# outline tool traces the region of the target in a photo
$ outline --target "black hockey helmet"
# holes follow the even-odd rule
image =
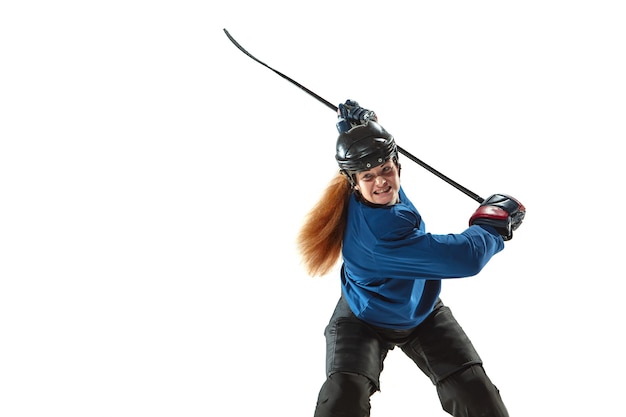
[[[336,157],[340,170],[345,173],[353,183],[353,175],[357,172],[369,170],[384,163],[390,159],[394,158],[397,163],[398,151],[394,138],[380,125],[376,122],[371,120],[364,124],[355,126],[346,132],[340,134],[337,140],[336,151]]]

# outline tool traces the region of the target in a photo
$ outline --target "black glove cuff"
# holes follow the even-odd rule
[[[504,240],[507,241],[512,239],[513,232],[511,229],[509,221],[496,220],[492,219],[484,218],[476,218],[472,223],[472,225],[480,225],[489,226],[493,227]]]

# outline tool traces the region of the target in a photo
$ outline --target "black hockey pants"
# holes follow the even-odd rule
[[[367,325],[352,314],[345,300],[341,297],[325,331],[327,346],[327,378],[320,391],[314,417],[368,417],[370,413],[370,396],[380,388],[379,378],[387,352],[397,346],[401,348],[431,380],[436,387],[443,409],[455,417],[509,417],[498,390],[484,371],[481,360],[468,338],[453,316],[449,308],[439,301],[427,319],[416,328],[406,331],[389,330]]]

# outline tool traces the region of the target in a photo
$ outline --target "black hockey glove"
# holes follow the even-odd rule
[[[369,120],[378,121],[375,112],[361,107],[359,105],[356,101],[348,100],[344,103],[338,105],[338,117],[337,128],[340,134],[346,132],[356,125],[363,124]]]
[[[511,240],[514,232],[521,224],[525,216],[525,207],[518,201],[512,197],[504,194],[494,194],[485,200],[471,217],[469,223],[471,225],[484,225],[493,226],[503,238],[506,241]]]

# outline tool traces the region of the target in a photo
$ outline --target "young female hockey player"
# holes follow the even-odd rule
[[[299,244],[305,265],[311,275],[322,275],[330,271],[342,254],[343,261],[340,275],[342,294],[326,329],[326,366],[327,378],[320,391],[315,412],[315,417],[362,417],[370,415],[370,396],[379,389],[379,378],[387,352],[397,346],[428,376],[436,387],[443,409],[455,417],[506,417],[508,413],[499,392],[484,371],[481,359],[448,307],[439,299],[441,279],[473,276],[481,270],[491,257],[503,249],[505,240],[509,240],[524,218],[525,208],[516,199],[498,193],[485,200],[471,217],[467,229],[457,234],[427,234],[422,218],[400,186],[400,165],[394,137],[378,124],[375,113],[362,108],[355,101],[340,104],[336,156],[340,171],[309,215],[299,233]]]

